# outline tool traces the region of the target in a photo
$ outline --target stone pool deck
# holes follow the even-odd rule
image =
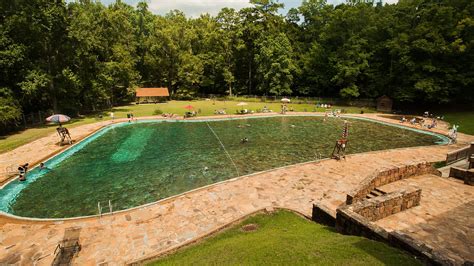
[[[147,206],[100,217],[55,221],[37,221],[13,218],[5,215],[0,215],[0,264],[43,265],[50,265],[54,258],[54,252],[59,242],[72,233],[78,238],[82,249],[74,259],[72,264],[81,265],[95,265],[105,263],[110,265],[125,264],[162,253],[198,239],[215,231],[253,212],[270,207],[289,208],[310,217],[313,203],[319,202],[335,213],[336,208],[345,201],[347,193],[356,187],[360,181],[377,169],[388,168],[428,161],[433,162],[445,159],[447,152],[454,150],[474,140],[473,136],[460,134],[459,144],[398,149],[351,155],[344,161],[327,160],[296,165],[234,179],[199,189]],[[437,236],[437,226],[422,226],[426,221],[452,212],[461,213],[458,209],[473,200],[474,188],[467,186],[463,187],[463,195],[458,197],[459,191],[445,188],[454,186],[450,183],[457,181],[443,179],[439,186],[433,186],[430,195],[444,195],[438,199],[443,208],[435,212],[419,211],[415,213],[417,219],[402,217],[388,221],[379,220],[380,225],[388,230],[402,230],[421,240],[428,235]],[[56,144],[57,137],[52,135],[24,146],[0,156],[0,161],[4,158],[15,158],[21,161],[33,161],[33,158],[47,157],[61,150]],[[473,223],[469,216],[464,216],[467,226],[457,230],[443,230],[443,239],[453,238],[472,246],[472,233]],[[71,132],[75,138],[88,135],[111,122],[102,122],[94,124],[78,127]],[[391,123],[398,124],[395,120],[378,117],[372,114],[363,116]],[[434,241],[437,249],[447,248],[442,241]],[[423,203],[409,211],[425,208]],[[461,250],[457,251],[454,244],[454,253],[463,255]],[[446,133],[444,129],[436,129],[440,133]],[[458,231],[468,230],[463,235]],[[443,202],[442,198],[453,199]],[[459,238],[464,235],[468,238]]]
[[[378,188],[387,193],[408,187],[416,187],[422,189],[420,205],[387,217],[374,222],[388,231],[397,231],[420,241],[429,247],[436,248],[437,252],[442,252],[454,260],[460,262],[464,260],[468,260],[474,262],[474,217],[474,186],[465,185],[461,180],[450,178],[441,178],[435,175],[424,175],[398,181]]]

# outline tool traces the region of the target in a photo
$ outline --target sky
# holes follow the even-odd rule
[[[250,5],[248,0],[147,0],[149,8],[154,14],[164,14],[171,10],[177,9],[183,11],[187,16],[197,17],[203,13],[210,13],[211,15],[215,15],[224,7],[230,7],[238,10],[239,9]],[[279,0],[279,2],[285,4],[285,9],[279,12],[285,15],[289,9],[295,7],[300,7],[302,0]],[[345,2],[345,0],[327,0],[328,3],[336,5]],[[140,0],[121,0],[134,6]],[[102,0],[101,2],[107,5],[116,1],[114,0]],[[399,0],[383,0],[384,3],[394,3]]]

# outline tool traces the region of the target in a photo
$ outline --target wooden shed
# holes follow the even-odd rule
[[[377,99],[377,111],[382,112],[392,112],[393,100],[387,96],[385,94]]]
[[[136,102],[138,103],[142,103],[155,102],[153,103],[159,102],[165,100],[169,97],[169,93],[168,88],[137,88],[136,91]]]

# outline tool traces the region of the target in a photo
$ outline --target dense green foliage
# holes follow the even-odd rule
[[[217,16],[203,15],[197,18],[189,18],[179,11],[173,11],[163,16],[152,14],[144,1],[133,7],[118,0],[107,7],[97,1],[83,0],[67,3],[63,0],[12,0],[1,2],[0,47],[0,122],[6,124],[19,118],[22,113],[51,110],[74,114],[108,107],[130,101],[135,86],[167,86],[175,98],[188,98],[198,94],[222,94],[297,95],[357,98],[375,97],[385,94],[403,102],[444,103],[474,100],[474,18],[474,2],[470,0],[401,0],[395,5],[375,5],[353,1],[336,6],[326,4],[325,0],[305,0],[298,9],[291,9],[286,16],[278,14],[283,5],[273,0],[252,0],[253,6],[236,11],[225,7]]]
[[[148,265],[419,265],[422,264],[408,254],[382,243],[355,236],[343,235],[335,232],[333,228],[324,226],[307,220],[287,211],[279,211],[271,214],[260,214],[249,218],[237,225],[202,242],[183,249],[174,254],[165,257]],[[246,225],[255,225],[256,231],[246,231],[241,229]]]

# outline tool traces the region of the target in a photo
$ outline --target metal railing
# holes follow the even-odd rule
[[[100,203],[99,201],[98,204],[98,213],[100,218],[104,212],[103,211],[102,212],[103,208]],[[112,200],[108,200],[109,212],[111,214],[113,214],[113,207],[111,201]]]

